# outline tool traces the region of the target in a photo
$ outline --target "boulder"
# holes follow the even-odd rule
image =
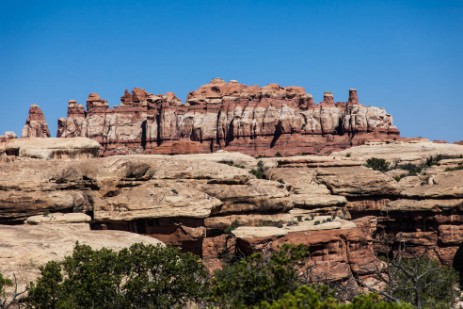
[[[7,155],[40,159],[81,159],[97,157],[99,153],[100,145],[99,143],[88,138],[80,137],[78,138],[67,139],[51,138],[29,138],[13,139],[6,143],[5,147]]]

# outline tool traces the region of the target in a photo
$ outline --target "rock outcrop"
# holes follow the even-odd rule
[[[463,145],[456,145],[446,148],[439,144],[414,142],[409,144],[397,143],[412,152],[423,147],[427,149],[417,160],[414,154],[388,158],[392,170],[384,173],[365,167],[365,158],[353,154],[360,152],[363,146],[349,149],[353,155],[308,156],[280,157],[256,159],[247,155],[223,152],[204,154],[170,156],[162,155],[134,155],[74,160],[40,160],[23,157],[13,161],[0,163],[0,224],[20,224],[26,220],[30,224],[55,229],[78,222],[88,222],[90,216],[93,229],[128,231],[149,236],[200,255],[210,270],[220,267],[223,258],[232,254],[248,254],[256,251],[269,252],[277,249],[282,243],[303,244],[310,246],[311,256],[308,261],[313,279],[331,281],[348,280],[353,277],[367,278],[381,266],[376,254],[390,255],[401,244],[406,244],[406,254],[416,257],[425,253],[455,267],[462,264],[463,224]],[[432,160],[423,156],[431,153],[438,156]],[[392,144],[383,143],[386,150]],[[377,154],[382,145],[376,144]],[[420,164],[411,169],[410,164]]]
[[[97,157],[99,154],[100,144],[94,140],[88,138],[78,137],[70,139],[48,138],[36,138],[30,138],[12,139],[0,144],[0,157],[2,155],[8,159],[14,159],[18,157],[26,158],[47,159],[83,159]]]
[[[30,106],[29,113],[28,117],[22,131],[22,138],[29,138],[40,137],[38,138],[50,137],[50,132],[44,115],[42,111],[38,105],[34,104]]]
[[[104,247],[115,250],[120,250],[133,244],[141,242],[146,244],[163,245],[162,242],[153,238],[121,231],[91,231],[88,224],[69,224],[25,225],[18,225],[14,226],[4,225],[0,225],[0,273],[9,278],[13,278],[14,274],[18,280],[18,291],[23,291],[25,287],[39,276],[40,272],[39,268],[51,260],[60,261],[66,256],[70,256],[77,242],[90,246],[95,249],[100,249]]]
[[[335,102],[332,93],[326,91],[323,102],[316,105],[312,97],[301,87],[282,87],[276,84],[270,84],[261,88],[257,86],[247,86],[234,81],[226,82],[217,78],[188,95],[185,105],[172,93],[161,95],[151,94],[142,89],[136,88],[130,93],[126,90],[122,97],[120,106],[109,108],[108,102],[95,93],[89,95],[86,109],[74,100],[68,101],[68,118],[60,118],[58,122],[58,137],[87,137],[97,140],[103,147],[102,155],[143,153],[170,154],[207,153],[223,149],[254,155],[274,155],[278,153],[285,155],[302,154],[322,154],[371,141],[392,140],[398,138],[399,132],[392,122],[392,118],[383,108],[361,106],[356,89],[349,90],[349,98],[347,102]]]

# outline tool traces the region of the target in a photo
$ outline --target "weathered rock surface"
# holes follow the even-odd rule
[[[378,158],[382,158],[390,162],[410,162],[419,161],[423,162],[432,156],[434,158],[440,155],[448,157],[463,157],[463,145],[444,143],[446,144],[426,141],[407,142],[399,141],[393,141],[388,143],[367,143],[367,144],[333,153],[332,155],[338,157],[345,157],[347,156],[355,160],[365,161],[373,157]]]
[[[14,157],[14,156],[42,159],[83,159],[97,157],[99,153],[100,145],[95,141],[88,138],[79,137],[77,138],[68,139],[50,138],[30,138],[13,139],[5,143],[5,154]]]
[[[172,93],[157,95],[151,94],[140,88],[135,88],[131,93],[126,90],[122,97],[120,106],[109,108],[108,103],[95,93],[89,95],[86,109],[74,100],[68,102],[68,117],[59,119],[58,128],[58,137],[87,137],[97,140],[103,147],[102,155],[139,153],[179,154],[194,153],[208,153],[223,149],[255,155],[273,155],[277,153],[288,155],[307,153],[326,153],[371,141],[383,141],[398,138],[399,132],[392,122],[392,118],[384,109],[376,107],[367,107],[360,104],[356,89],[350,89],[348,102],[334,102],[333,93],[325,93],[324,100],[316,106],[312,97],[301,87],[282,87],[276,84],[270,84],[264,87],[248,86],[234,81],[226,82],[218,78],[190,93],[185,105]]]
[[[138,219],[167,218],[170,217],[181,217],[204,218],[210,216],[211,212],[221,206],[222,202],[201,191],[174,184],[162,185],[158,183],[146,183],[136,187],[121,190],[117,195],[102,199],[95,204],[95,219],[99,221],[132,221]]]
[[[50,132],[44,115],[42,111],[38,105],[34,104],[30,106],[29,113],[28,117],[22,131],[22,138],[32,138],[36,137],[43,138],[50,137]]]
[[[344,196],[377,195],[397,195],[401,189],[395,180],[381,172],[372,170],[362,166],[363,167],[349,168],[344,167],[338,168],[331,168],[319,169],[316,177],[328,187],[331,193]]]
[[[392,171],[384,173],[364,167],[364,159],[341,156],[304,156],[255,159],[245,155],[223,152],[208,154],[170,156],[164,155],[135,155],[73,160],[40,160],[21,156],[11,162],[0,162],[0,223],[17,224],[25,222],[53,229],[91,218],[93,229],[123,230],[147,235],[201,255],[211,271],[221,266],[221,257],[231,254],[274,250],[283,243],[310,245],[312,256],[307,262],[313,272],[310,276],[324,280],[347,280],[352,275],[366,278],[383,265],[375,258],[374,253],[389,254],[401,243],[405,243],[408,255],[417,256],[426,253],[448,265],[460,265],[463,261],[460,248],[463,242],[463,180],[462,159],[458,157],[425,163],[421,159],[412,162],[421,166],[415,176],[403,176]],[[428,147],[435,146],[431,153],[440,154],[442,144],[432,143]],[[106,103],[96,100],[93,109],[104,108]],[[356,146],[349,150],[356,153]],[[394,171],[401,168],[394,165]]]
[[[14,226],[4,225],[0,225],[0,273],[9,278],[13,278],[13,273],[18,279],[18,289],[21,291],[27,285],[38,277],[40,272],[39,267],[52,260],[60,261],[67,255],[71,255],[77,241],[81,244],[85,244],[90,246],[95,249],[100,249],[104,247],[115,250],[119,250],[132,244],[141,242],[146,244],[163,245],[161,241],[153,238],[121,231],[91,231],[88,224],[49,224],[45,225],[18,225]]]
[[[51,213],[53,214],[48,214],[36,216],[29,217],[24,223],[32,225],[49,224],[69,224],[86,223],[90,223],[92,219],[91,217],[85,214],[81,213]]]

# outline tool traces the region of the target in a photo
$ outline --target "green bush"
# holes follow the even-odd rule
[[[283,245],[279,251],[273,253],[270,258],[266,259],[262,254],[256,253],[251,255],[232,264],[225,265],[223,269],[216,272],[211,285],[210,302],[222,308],[245,308],[259,305],[263,301],[270,302],[277,299],[287,292],[294,291],[300,284],[295,267],[306,259],[309,253],[307,248],[303,246],[297,246]]]
[[[234,230],[239,227],[240,223],[239,224],[239,220],[234,220],[231,225],[224,229],[224,234],[231,234],[233,230]]]
[[[463,170],[463,165],[458,165],[460,166],[450,167],[446,168],[445,171],[450,171]]]
[[[431,156],[426,159],[426,163],[425,164],[430,167],[431,166],[438,164],[439,161],[445,158],[443,157],[445,156],[443,156],[439,154],[440,155],[434,156],[436,157]]]
[[[10,286],[12,285],[12,281],[10,279],[4,278],[2,274],[0,272],[0,304],[3,304],[6,300],[6,295],[5,288],[6,286]]]
[[[292,292],[285,293],[281,298],[270,303],[266,302],[262,302],[259,307],[263,309],[304,309],[308,308],[321,309],[410,309],[414,308],[410,304],[401,302],[385,302],[378,294],[365,294],[355,297],[351,303],[346,304],[342,304],[337,301],[334,296],[334,293],[324,286],[312,287],[306,286],[304,285]]]
[[[387,160],[380,158],[376,158],[374,157],[367,160],[365,166],[374,170],[379,170],[377,171],[385,172],[389,170],[389,163],[385,161]]]
[[[299,287],[294,291],[285,293],[282,297],[270,303],[266,301],[262,302],[259,306],[259,308],[266,309],[284,309],[289,308],[293,309],[316,308],[337,308],[338,306],[336,299],[334,297],[334,293],[326,288],[325,286],[320,286],[317,291],[314,287],[304,285]]]
[[[411,163],[406,163],[408,164],[399,165],[398,168],[408,171],[408,175],[406,176],[415,176],[420,173],[422,172],[423,166],[419,166]]]
[[[65,258],[63,262],[50,262],[40,269],[41,274],[37,282],[30,285],[29,294],[26,300],[29,307],[34,308],[169,308],[183,307],[187,302],[202,299],[207,289],[206,281],[207,275],[199,259],[192,254],[184,253],[173,247],[166,247],[138,244],[132,246],[117,253],[109,249],[93,250],[89,246],[77,244],[72,255]]]
[[[265,179],[265,174],[263,165],[263,161],[259,160],[261,161],[258,161],[257,168],[252,170],[251,171],[252,174],[256,176],[256,178],[261,179]]]

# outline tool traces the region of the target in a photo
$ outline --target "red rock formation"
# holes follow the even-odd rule
[[[50,137],[50,133],[48,127],[48,126],[43,113],[39,106],[35,104],[30,106],[29,113],[28,117],[22,131],[22,138],[33,137]]]
[[[301,87],[282,87],[274,83],[263,87],[242,85],[236,81],[226,82],[219,78],[215,78],[209,83],[190,93],[184,105],[172,92],[165,95],[154,95],[136,87],[131,94],[126,90],[121,98],[121,105],[110,109],[107,102],[94,93],[90,94],[87,101],[87,111],[73,100],[68,103],[68,119],[61,118],[58,123],[58,137],[82,136],[95,139],[104,146],[103,155],[135,153],[163,153],[168,154],[191,153],[205,153],[223,149],[255,155],[274,155],[278,152],[284,155],[328,153],[373,140],[391,140],[398,137],[399,131],[392,123],[392,118],[384,109],[376,107],[367,107],[360,104],[356,89],[349,89],[349,101],[335,103],[332,92],[325,92],[324,99],[319,105],[315,105],[313,98]]]

